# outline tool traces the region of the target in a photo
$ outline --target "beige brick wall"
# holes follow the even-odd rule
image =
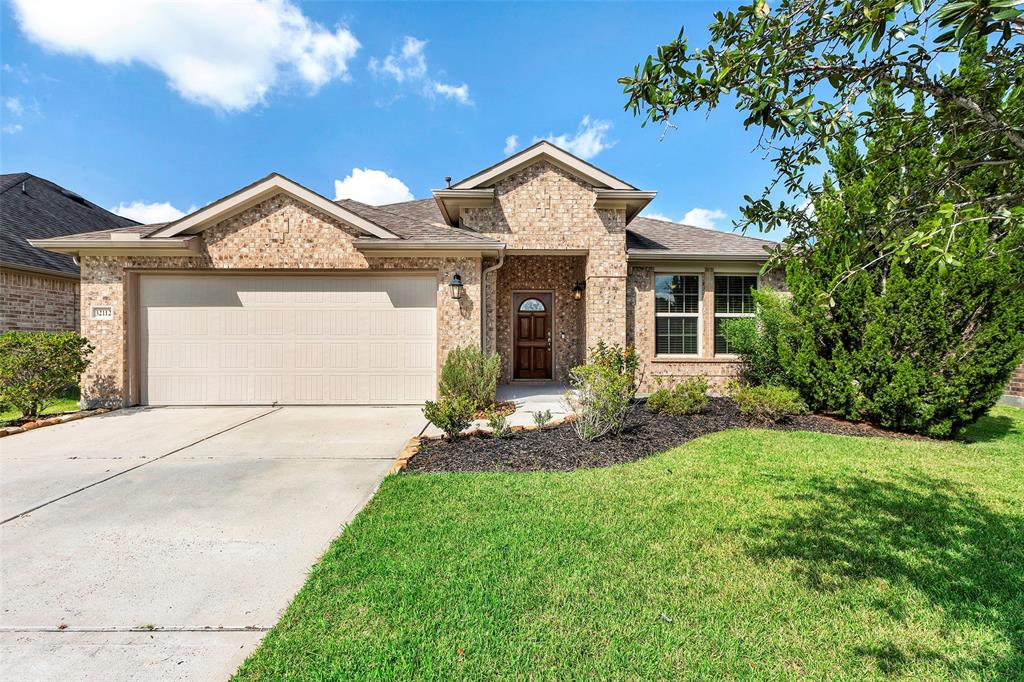
[[[136,269],[174,269],[401,270],[432,271],[437,273],[438,333],[438,361],[453,347],[480,343],[480,258],[366,258],[353,247],[351,234],[345,226],[326,215],[285,195],[277,195],[204,231],[199,254],[195,257],[89,256],[82,257],[82,331],[96,346],[91,365],[83,378],[83,399],[90,405],[120,405],[127,399],[128,373],[128,317],[133,311],[125,311],[128,283],[127,272]],[[90,305],[113,305],[115,312],[114,320],[92,321],[85,313]],[[457,271],[465,286],[460,301],[451,300],[447,283]]]
[[[79,327],[79,282],[74,279],[55,277],[8,268],[0,268],[0,333],[10,330],[37,331],[77,331]]]
[[[583,347],[592,346],[599,338],[611,343],[625,344],[626,335],[624,310],[626,297],[625,212],[621,209],[595,209],[596,194],[593,188],[575,176],[545,161],[540,161],[502,179],[495,184],[495,206],[468,209],[463,216],[465,225],[505,242],[510,256],[522,249],[556,249],[586,252],[582,275],[586,285],[582,338]],[[487,310],[500,310],[511,305],[511,298],[503,299],[504,293],[498,292],[498,297]],[[489,313],[487,326],[492,327],[498,320],[492,321]]]
[[[735,267],[706,264],[698,267],[691,264],[680,269],[701,274],[703,284],[701,342],[701,355],[686,360],[657,358],[655,353],[654,266],[630,265],[626,293],[626,311],[627,343],[636,347],[645,371],[641,392],[647,392],[657,387],[658,376],[669,383],[682,378],[701,375],[708,376],[709,384],[716,390],[721,390],[729,380],[738,377],[742,365],[735,358],[714,356],[714,278],[717,267],[719,274],[735,274]],[[784,273],[773,271],[761,276],[761,286],[781,290],[785,287]]]
[[[584,303],[573,299],[572,290],[575,283],[584,280],[585,256],[508,256],[503,266],[497,272],[496,298],[498,302],[495,311],[497,349],[502,359],[501,381],[506,382],[512,378],[514,312],[512,308],[513,294],[518,291],[553,291],[552,334],[553,379],[566,382],[569,370],[581,363],[583,356],[583,337]]]

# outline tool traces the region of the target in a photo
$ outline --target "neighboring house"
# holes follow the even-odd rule
[[[543,141],[422,200],[376,207],[349,200],[331,201],[276,173],[174,222],[32,241],[35,246],[78,257],[82,265],[82,331],[97,346],[81,388],[90,404],[419,403],[435,396],[439,366],[450,349],[471,344],[501,354],[501,381],[563,380],[596,341],[635,345],[646,367],[645,389],[658,377],[706,374],[718,384],[738,371],[736,359],[719,333],[721,320],[752,313],[749,289],[767,282],[757,274],[773,242],[637,216],[656,195],[639,189]]]
[[[1017,407],[1024,408],[1024,363],[1022,363],[1015,371],[1008,384],[1001,401],[1002,403]]]
[[[49,239],[82,232],[135,225],[134,221],[118,216],[47,180],[25,173],[0,175],[0,333],[10,330],[27,330],[44,331],[75,330],[79,329],[79,268],[70,256],[41,250],[27,243],[31,239]]]

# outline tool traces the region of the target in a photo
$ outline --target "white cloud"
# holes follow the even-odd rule
[[[410,36],[405,36],[400,52],[393,51],[381,61],[376,58],[370,58],[369,69],[376,74],[384,74],[401,83],[408,79],[419,79],[425,77],[427,72],[427,65],[424,51],[427,41]]]
[[[518,136],[513,134],[506,137],[505,141],[504,152],[506,155],[510,155],[516,152],[519,146]]]
[[[19,124],[7,124],[2,126],[2,133],[10,135],[17,134],[23,130],[23,126]]]
[[[430,100],[440,96],[463,105],[472,105],[468,84],[464,83],[458,85],[442,82],[430,76],[425,51],[427,41],[410,36],[405,36],[400,50],[392,50],[390,54],[383,59],[371,58],[369,62],[369,70],[378,77],[389,78],[400,84],[411,84],[419,87],[420,92]]]
[[[9,63],[4,63],[2,68],[4,73],[18,80],[23,84],[28,84],[30,81],[30,75],[27,65],[23,64],[13,65]]]
[[[342,199],[348,198],[372,205],[379,205],[413,200],[414,196],[403,182],[381,170],[353,168],[351,173],[342,180],[335,180],[335,199]]]
[[[139,200],[128,203],[123,202],[110,209],[115,214],[134,220],[143,224],[170,222],[194,211],[196,207],[190,207],[187,212],[177,208],[168,202],[157,202],[149,203]]]
[[[449,99],[453,99],[460,104],[471,104],[468,85],[464,83],[458,86],[438,82],[434,81],[433,86],[434,92],[443,96]]]
[[[644,212],[643,217],[694,226],[709,229],[728,229],[727,227],[718,225],[718,221],[724,220],[728,217],[725,212],[719,209],[707,209],[698,207],[690,210],[678,221],[664,214],[653,212],[652,213]]]
[[[717,221],[726,219],[727,215],[724,211],[717,209],[693,208],[686,213],[680,222],[684,224],[711,229],[718,229]]]
[[[606,137],[612,126],[612,122],[600,120],[591,120],[589,115],[583,117],[575,134],[565,133],[557,136],[552,133],[544,138],[535,137],[533,141],[537,142],[544,139],[569,152],[583,159],[589,159],[614,145],[615,141],[608,141]]]
[[[297,82],[314,91],[334,79],[348,79],[348,63],[361,45],[347,28],[338,26],[332,31],[304,16],[300,9],[287,0],[256,0],[247,3],[225,2],[182,3],[176,2],[136,2],[128,0],[87,3],[76,0],[14,0],[20,28],[29,39],[53,51],[87,56],[106,64],[144,64],[165,74],[171,87],[188,100],[220,110],[241,112],[265,101],[269,92]]]
[[[4,100],[4,107],[11,115],[19,117],[23,115],[24,111],[24,106],[19,97],[6,97]]]
[[[659,220],[670,222],[678,222],[667,216],[660,213],[642,213],[643,217]]]

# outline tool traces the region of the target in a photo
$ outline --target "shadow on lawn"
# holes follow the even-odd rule
[[[809,492],[791,498],[795,513],[769,521],[753,531],[750,553],[759,560],[797,560],[796,574],[815,590],[830,591],[856,587],[858,582],[883,579],[896,586],[905,585],[927,598],[954,626],[960,624],[986,628],[1010,644],[1010,653],[997,659],[979,650],[971,665],[980,675],[1020,680],[1024,674],[1024,514],[1012,515],[991,510],[967,487],[945,479],[919,474],[893,482],[854,477],[837,480],[812,479]],[[941,659],[955,675],[965,663],[905,640],[897,644],[885,642],[855,651],[872,658],[882,673],[896,673],[917,661]],[[892,597],[879,600],[875,607],[901,619],[906,615],[897,590]]]
[[[1003,440],[1012,435],[1019,435],[1011,418],[1003,415],[997,416],[989,414],[979,418],[976,422],[966,429],[962,435],[962,439],[968,443],[979,443]]]

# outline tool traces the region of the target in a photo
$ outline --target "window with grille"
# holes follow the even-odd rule
[[[665,274],[655,274],[655,351],[657,355],[699,355],[701,299],[702,295],[699,275]]]
[[[714,337],[714,354],[733,354],[734,350],[724,334],[723,328],[729,320],[746,317],[753,317],[755,310],[755,304],[751,291],[757,288],[757,276],[751,275],[716,275],[714,279],[715,288],[714,297],[715,304]]]

